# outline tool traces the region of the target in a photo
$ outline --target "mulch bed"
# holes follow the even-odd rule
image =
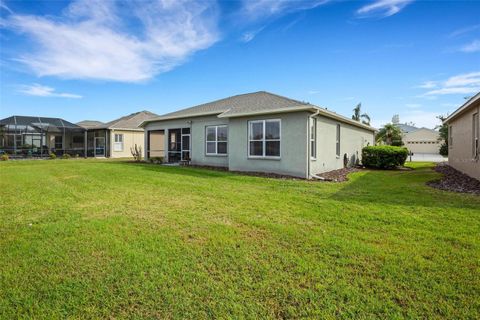
[[[480,181],[470,177],[462,173],[445,163],[440,163],[433,169],[437,172],[443,174],[442,179],[433,181],[427,182],[427,185],[442,190],[480,195]]]
[[[361,168],[349,167],[348,168],[344,168],[318,174],[316,175],[325,179],[325,181],[340,182],[348,181],[347,175],[351,173],[361,171]]]

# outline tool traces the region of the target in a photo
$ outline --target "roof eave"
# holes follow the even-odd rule
[[[467,109],[477,101],[480,101],[480,92],[479,92],[471,98],[456,110],[449,116],[444,120],[444,123],[448,123],[455,118],[460,115]]]
[[[269,114],[288,113],[304,111],[311,111],[315,112],[316,108],[312,106],[293,106],[295,107],[284,108],[280,108],[268,110],[261,110],[257,111],[240,113],[236,113],[229,115],[227,111],[223,113],[218,116],[220,118],[234,118],[250,116],[259,115]]]
[[[340,115],[328,110],[327,110],[323,108],[317,107],[315,108],[319,110],[319,114],[342,122],[350,124],[354,126],[362,128],[376,133],[377,129],[371,126],[367,125],[364,124]]]
[[[192,114],[188,115],[168,116],[161,116],[157,118],[154,118],[143,121],[139,126],[139,127],[144,128],[146,124],[154,122],[157,122],[171,120],[188,118],[201,117],[203,116],[218,115],[222,113],[222,111],[211,111],[213,112],[208,112]]]

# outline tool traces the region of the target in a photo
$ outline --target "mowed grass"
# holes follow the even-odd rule
[[[427,163],[413,165],[414,171],[366,171],[352,174],[348,183],[330,183],[269,179],[201,169],[137,164],[119,161],[83,160],[57,160],[53,161],[11,161],[0,164],[0,319],[27,318],[43,319],[66,318],[306,318],[480,318],[480,197],[436,190],[426,186],[425,182],[439,177]]]

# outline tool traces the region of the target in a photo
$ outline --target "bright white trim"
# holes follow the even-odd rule
[[[264,119],[262,120],[249,120],[247,123],[247,158],[252,159],[271,159],[280,160],[281,158],[282,147],[281,146],[281,119]],[[279,122],[279,139],[266,139],[266,122]],[[262,127],[263,131],[261,140],[255,139],[251,140],[251,123],[262,123]],[[266,155],[266,142],[276,142],[279,141],[279,156],[272,156]],[[250,142],[262,142],[262,155],[251,155],[250,150]]]
[[[205,155],[208,156],[227,156],[228,154],[228,147],[229,149],[228,142],[228,125],[209,125],[205,126]],[[227,140],[225,141],[219,141],[218,138],[218,128],[224,128],[222,127],[227,128]],[[215,140],[213,141],[209,141],[208,138],[208,132],[207,132],[209,128],[215,128]],[[226,143],[227,147],[226,153],[218,153],[218,143]],[[214,153],[208,152],[208,143],[214,143],[215,147],[215,151]]]

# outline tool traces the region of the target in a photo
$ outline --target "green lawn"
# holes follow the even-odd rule
[[[375,171],[354,173],[346,183],[330,183],[269,179],[201,169],[169,167],[104,160],[53,160],[47,161],[11,161],[0,163],[0,319],[27,318],[228,318],[480,318],[480,197],[436,190],[426,186],[425,182],[439,177],[430,164],[416,164],[413,171]]]

